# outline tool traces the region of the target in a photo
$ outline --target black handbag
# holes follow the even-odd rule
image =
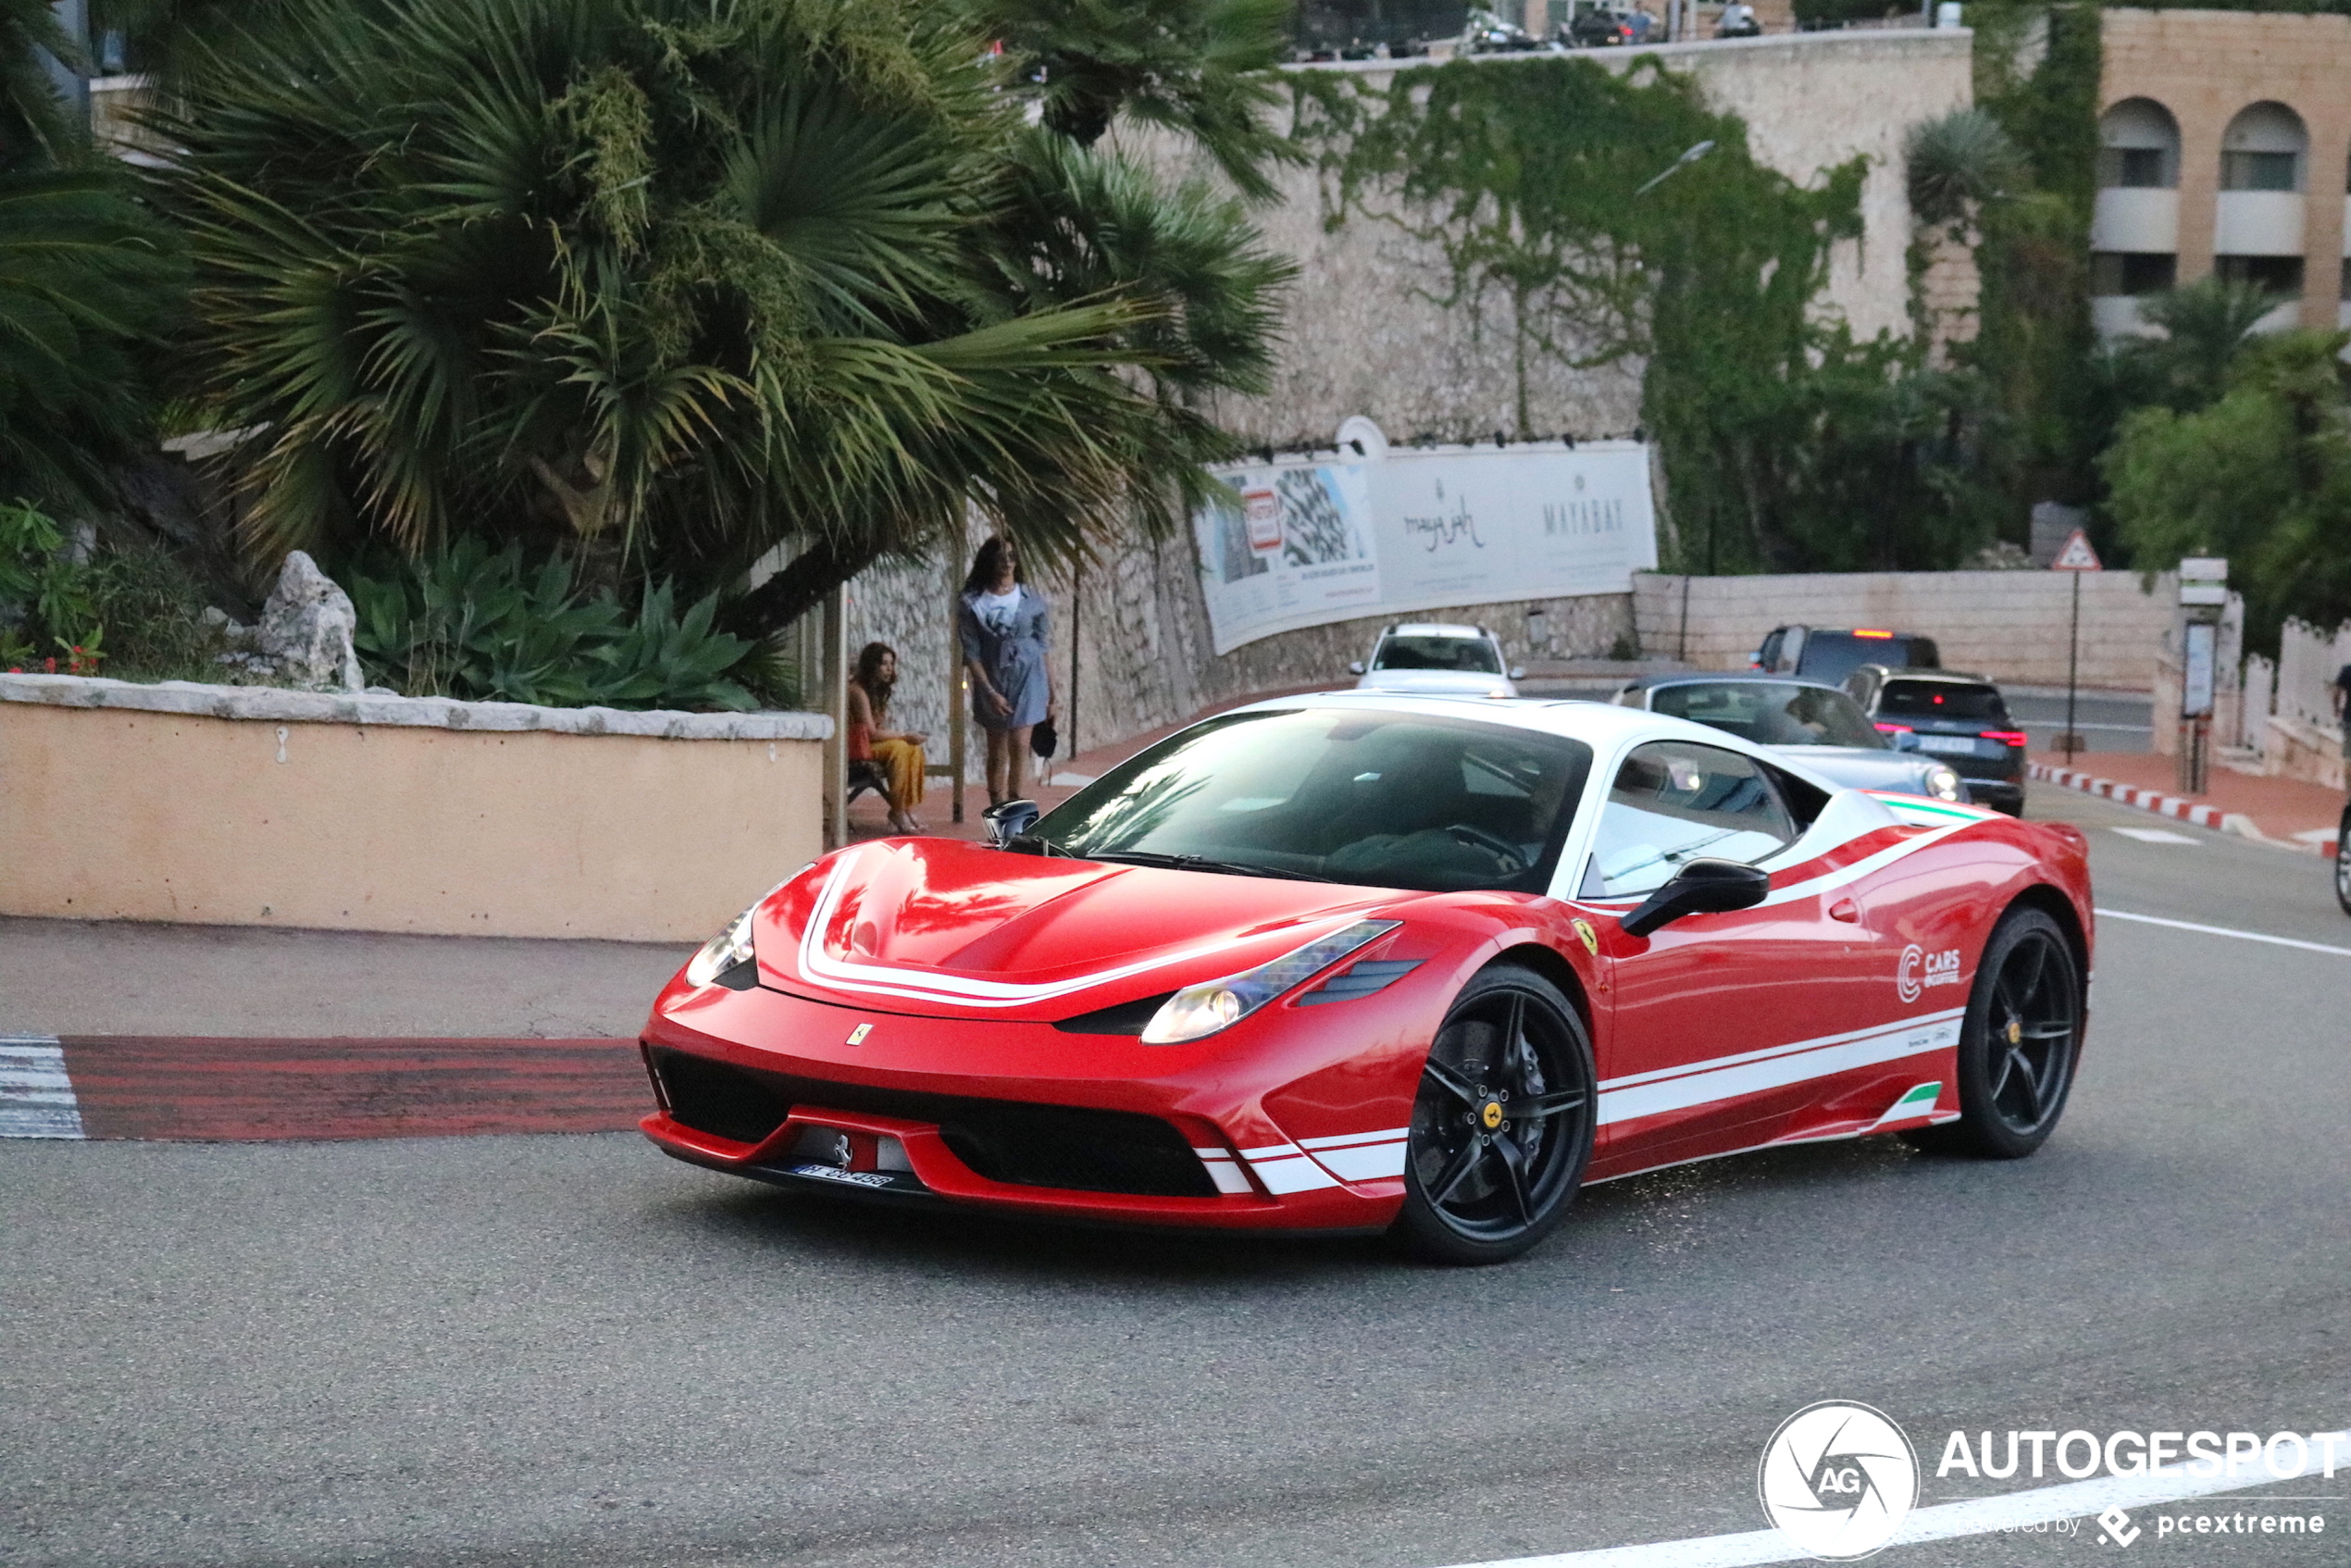
[[[1049,716],[1032,727],[1029,747],[1033,754],[1041,759],[1051,759],[1058,749],[1058,732],[1054,720]]]

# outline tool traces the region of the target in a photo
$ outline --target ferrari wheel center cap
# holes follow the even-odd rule
[[[1499,1128],[1504,1119],[1504,1110],[1499,1099],[1488,1098],[1484,1103],[1478,1113],[1480,1124],[1489,1132]]]
[[[2006,1032],[2009,1042],[2011,1046],[2021,1045],[2022,1037],[2021,1019],[2013,1018],[2009,1022]]]

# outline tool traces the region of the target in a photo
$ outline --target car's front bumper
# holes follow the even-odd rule
[[[1279,1087],[1328,1064],[1333,1008],[1271,1009],[1257,1040],[1213,1049],[1146,1047],[1131,1037],[1072,1035],[1047,1024],[889,1014],[822,1002],[763,988],[665,994],[641,1038],[658,1106],[640,1126],[664,1151],[692,1164],[764,1181],[906,1202],[942,1203],[1114,1224],[1314,1231],[1374,1230],[1388,1225],[1402,1199],[1400,1135],[1409,1104],[1364,1112],[1398,1139],[1374,1151],[1331,1149],[1332,1138],[1294,1139],[1265,1108]]]

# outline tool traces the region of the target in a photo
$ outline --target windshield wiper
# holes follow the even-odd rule
[[[1083,853],[1082,858],[1103,862],[1277,878],[1333,882],[1337,879],[1308,871],[1279,868],[1254,864],[1225,861],[1198,855],[1139,851]]]

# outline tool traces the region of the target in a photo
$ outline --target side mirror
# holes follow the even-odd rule
[[[1360,677],[1366,673],[1366,666],[1362,661],[1352,661],[1347,666],[1349,673]]]
[[[1030,829],[1041,815],[1041,809],[1034,800],[1020,797],[989,808],[981,814],[994,847],[1007,848],[1013,840]]]
[[[1514,681],[1525,678],[1526,672],[1524,666],[1511,666],[1508,671],[1508,678]]]
[[[1770,895],[1770,875],[1755,866],[1721,859],[1698,857],[1683,865],[1673,877],[1620,920],[1621,927],[1629,936],[1643,937],[1671,922],[1692,914],[1730,912],[1755,906]]]

